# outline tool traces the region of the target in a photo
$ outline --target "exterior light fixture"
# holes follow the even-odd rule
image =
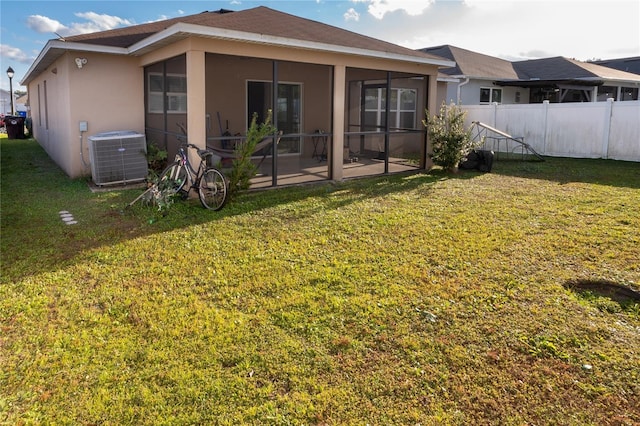
[[[13,94],[12,83],[12,79],[14,75],[14,70],[10,67],[9,67],[6,72],[9,79],[10,86],[10,90],[11,110],[11,115],[14,115],[14,103]]]

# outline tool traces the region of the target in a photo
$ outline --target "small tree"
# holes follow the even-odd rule
[[[439,165],[450,171],[456,172],[460,162],[466,158],[470,151],[476,147],[476,143],[473,142],[470,129],[465,129],[464,125],[466,114],[461,108],[453,103],[448,106],[443,102],[439,115],[430,116],[428,110],[425,111],[426,115],[426,119],[422,120],[423,125],[426,127],[432,147],[432,152],[430,155],[435,164]]]
[[[272,118],[272,111],[268,110],[267,116],[262,124],[257,124],[257,113],[253,114],[250,126],[247,132],[246,140],[236,145],[234,152],[234,158],[229,176],[229,196],[239,191],[248,189],[250,186],[250,181],[257,173],[257,167],[251,160],[255,150],[256,145],[266,137],[275,134],[277,130],[271,122]]]

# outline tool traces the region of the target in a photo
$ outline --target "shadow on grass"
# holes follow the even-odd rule
[[[640,163],[634,162],[597,159],[580,159],[560,157],[545,157],[545,162],[533,161],[520,161],[516,160],[496,161],[493,166],[492,173],[514,177],[542,179],[557,182],[561,184],[567,184],[573,182],[578,182],[611,186],[617,187],[640,188]]]
[[[607,280],[601,279],[578,279],[565,282],[563,286],[587,302],[593,305],[601,311],[613,313],[624,311],[634,312],[640,315],[640,292],[630,286]]]
[[[90,191],[87,178],[71,179],[53,162],[35,140],[4,140],[2,142],[2,190],[1,194],[2,210],[1,232],[3,237],[0,243],[3,272],[1,280],[17,280],[73,264],[80,253],[103,246],[110,246],[130,239],[221,220],[230,217],[286,205],[313,198],[313,202],[295,206],[296,218],[317,214],[319,209],[329,211],[372,197],[383,198],[392,194],[415,190],[422,196],[428,197],[430,189],[436,182],[447,179],[471,179],[478,174],[472,173],[448,174],[441,170],[429,172],[361,178],[338,183],[326,182],[319,184],[280,188],[276,190],[251,191],[239,194],[220,211],[215,212],[204,209],[196,198],[176,203],[166,212],[158,212],[156,208],[138,203],[127,209],[128,204],[141,193],[142,189],[116,189],[112,191],[94,193]],[[67,226],[61,219],[62,211],[68,211],[79,223]]]

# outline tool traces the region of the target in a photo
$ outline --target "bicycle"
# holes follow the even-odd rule
[[[188,196],[189,190],[197,190],[201,204],[208,209],[216,211],[222,209],[227,199],[227,182],[223,175],[217,168],[213,167],[214,160],[217,156],[212,151],[200,148],[195,145],[189,143],[185,143],[180,146],[174,161],[160,175],[158,184],[176,194],[181,193],[184,197]],[[196,151],[201,161],[200,162],[197,170],[192,166],[187,153],[188,148]],[[189,181],[189,187],[185,191],[183,188]]]
[[[208,209],[216,211],[222,209],[226,202],[228,189],[227,182],[223,174],[213,166],[216,156],[212,151],[201,149],[195,145],[187,143],[183,143],[178,150],[174,162],[164,169],[157,181],[128,205],[130,207],[142,198],[153,199],[154,195],[166,191],[169,196],[181,194],[183,199],[186,199],[190,190],[197,190],[201,204]],[[189,148],[195,150],[200,159],[197,171],[191,164],[187,152]],[[182,189],[189,182],[188,190]]]

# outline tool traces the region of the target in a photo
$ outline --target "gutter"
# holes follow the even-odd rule
[[[469,77],[466,77],[464,82],[458,84],[457,89],[457,104],[460,105],[461,105],[461,87],[469,83],[470,79]]]

